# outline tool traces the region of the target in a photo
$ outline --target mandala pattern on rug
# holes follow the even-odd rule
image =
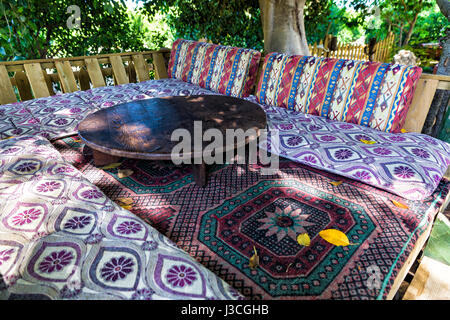
[[[237,266],[250,278],[269,293],[273,297],[290,295],[313,296],[320,296],[347,264],[358,247],[354,246],[347,249],[331,245],[317,235],[321,230],[333,228],[341,230],[355,243],[362,243],[370,237],[375,227],[365,208],[356,203],[351,203],[332,194],[327,194],[319,190],[312,190],[295,180],[264,180],[241,193],[237,196],[227,200],[220,206],[203,215],[200,227],[203,232],[199,234],[199,239],[230,264]],[[260,268],[252,271],[248,266],[248,257],[253,254],[254,245],[260,257]],[[311,237],[311,245],[306,247],[299,245],[296,240],[299,233],[306,233]]]

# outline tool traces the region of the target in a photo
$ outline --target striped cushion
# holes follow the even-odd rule
[[[261,53],[254,50],[223,46],[207,43],[181,39],[177,39],[173,44],[168,69],[169,77],[195,84],[218,93],[239,97],[245,97],[251,94],[256,78]]]
[[[330,119],[363,125],[387,132],[399,132],[403,126],[416,85],[422,71],[420,67],[395,65],[386,63],[358,61],[307,56],[287,55],[276,53],[272,53],[266,56],[257,89],[256,96],[259,103],[271,106],[277,106],[305,113],[326,117]]]

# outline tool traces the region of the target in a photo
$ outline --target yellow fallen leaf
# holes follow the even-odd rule
[[[107,165],[100,168],[101,169],[103,170],[108,169],[113,169],[118,167],[123,163],[113,163],[108,165]]]
[[[116,200],[120,203],[126,205],[131,205],[133,203],[133,199],[131,198],[117,198]]]
[[[253,256],[249,259],[249,267],[252,269],[256,269],[259,265],[259,257],[257,253],[255,246],[254,248],[254,252]]]
[[[134,173],[131,169],[119,169],[118,172],[118,176],[120,179],[123,178],[130,176]]]
[[[375,144],[376,142],[377,141],[368,140],[360,139],[360,141],[366,144]]]
[[[342,181],[332,181],[329,183],[335,186],[338,186],[344,182]]]
[[[402,132],[400,133],[405,133],[409,132],[405,129],[403,127],[400,131]]]
[[[302,233],[297,236],[297,241],[300,245],[305,246],[309,246],[311,241],[309,235],[306,233]]]
[[[400,208],[407,209],[408,209],[410,208],[406,205],[395,200],[391,200],[394,205]]]
[[[7,140],[12,138],[15,136],[11,136],[7,137],[0,140]]]
[[[127,210],[131,210],[132,209],[132,205],[120,205],[121,207]]]
[[[319,234],[322,238],[328,242],[337,246],[346,246],[350,245],[350,243],[348,237],[342,232],[338,230],[334,229],[327,229],[319,232]]]

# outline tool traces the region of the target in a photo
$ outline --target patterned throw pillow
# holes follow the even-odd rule
[[[266,56],[257,90],[256,96],[259,103],[271,106],[277,106],[295,110],[300,112],[323,116],[327,116],[327,110],[329,103],[331,90],[327,90],[330,83],[332,89],[332,78],[336,78],[335,69],[338,60],[334,59],[327,59],[309,56],[292,56],[276,53],[272,53]]]
[[[358,124],[387,132],[399,132],[403,125],[419,78],[422,71],[420,67],[396,65],[386,63],[358,61],[307,56],[287,55],[276,53],[271,53],[266,56],[257,89],[256,96],[259,103],[271,106],[276,106],[314,115],[322,116],[334,120]]]
[[[173,44],[168,69],[169,77],[195,84],[218,93],[239,97],[245,97],[252,94],[253,86],[255,82],[261,53],[255,50],[224,46],[207,43],[181,39],[177,39]]]

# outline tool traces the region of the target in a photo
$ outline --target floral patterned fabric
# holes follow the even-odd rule
[[[218,93],[239,97],[245,97],[251,94],[256,79],[261,53],[255,50],[223,46],[202,42],[181,39],[177,39],[173,44],[168,69],[169,77],[195,84]]]
[[[256,97],[259,103],[271,106],[277,106],[301,112],[324,117],[334,120],[347,122],[369,127],[382,131],[396,133],[402,130],[417,83],[422,71],[420,67],[396,65],[387,63],[358,61],[271,53],[266,56],[257,89]]]
[[[84,178],[82,174],[62,158],[47,139],[24,136],[0,141],[0,299],[197,299],[238,299],[243,296],[197,262],[181,249],[142,220],[110,200],[94,185]]]
[[[261,105],[266,111],[269,131],[275,129],[279,130],[279,143],[274,144],[270,137],[261,143],[261,147],[284,157],[304,164],[363,182],[388,191],[410,200],[423,200],[430,196],[436,188],[450,164],[450,145],[442,141],[423,134],[415,133],[407,133],[393,134],[358,125],[335,121],[325,118],[282,108]],[[257,101],[254,96],[250,100]]]

